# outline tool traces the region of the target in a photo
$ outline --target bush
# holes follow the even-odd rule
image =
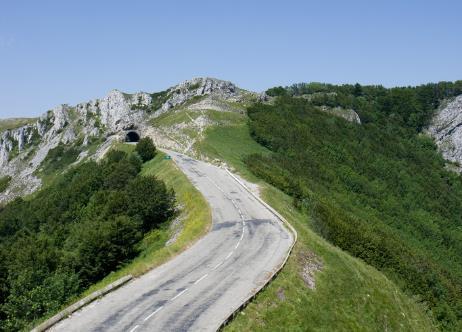
[[[0,178],[0,193],[1,193],[6,190],[11,180],[11,177],[9,176],[5,176]]]
[[[77,264],[77,269],[82,280],[86,283],[94,282],[104,277],[107,273],[115,270],[129,259],[134,257],[138,251],[135,245],[142,239],[141,222],[135,218],[131,218],[124,215],[119,215],[114,218],[103,220],[86,220],[75,227],[68,240],[69,242],[77,245],[75,257]]]
[[[59,170],[63,170],[67,166],[71,164],[76,161],[80,153],[79,147],[71,146],[67,146],[61,143],[54,148],[49,150],[47,155],[41,164],[42,170],[44,174],[50,174]]]
[[[146,177],[138,177],[129,184],[127,189],[127,193],[130,198],[128,211],[128,215],[140,218],[143,223],[143,229],[146,231],[156,227],[169,218],[174,214],[174,205],[175,197],[173,191],[167,189],[164,183],[152,176],[148,176]]]
[[[151,138],[147,137],[145,138],[141,138],[137,144],[135,150],[139,155],[144,163],[145,162],[146,162],[152,159],[153,159],[156,154],[156,148]]]

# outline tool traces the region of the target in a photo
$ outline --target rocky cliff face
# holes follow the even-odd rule
[[[444,158],[454,163],[458,171],[462,171],[462,94],[442,107],[440,109],[436,114],[431,123],[427,131],[434,139]]]
[[[243,98],[244,91],[238,88],[230,82],[209,78],[196,78],[182,83],[167,90],[159,93],[143,93],[127,94],[114,89],[105,97],[78,104],[74,106],[61,105],[43,114],[35,123],[0,132],[0,176],[11,176],[12,180],[7,190],[0,194],[0,204],[16,197],[31,193],[41,186],[40,168],[49,151],[60,144],[73,145],[80,151],[79,160],[87,158],[99,158],[111,145],[113,141],[123,139],[126,130],[136,128],[143,130],[149,130],[148,121],[169,110],[174,110],[181,105],[192,101],[203,102],[201,108],[208,107],[218,109],[223,105],[223,101],[238,102]]]

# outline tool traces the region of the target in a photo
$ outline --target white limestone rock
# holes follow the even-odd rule
[[[350,109],[346,109],[339,107],[334,107],[320,106],[319,109],[324,112],[332,115],[340,117],[350,122],[354,123],[361,124],[361,121],[359,115],[354,110]]]
[[[164,94],[156,94],[162,103],[158,110],[152,109],[159,106],[159,99],[154,104],[153,95],[143,92],[132,94],[127,94],[117,90],[111,90],[105,97],[78,104],[74,106],[60,105],[51,110],[44,113],[35,123],[4,131],[0,133],[0,176],[10,175],[12,179],[7,190],[0,194],[0,205],[16,197],[31,193],[41,187],[41,181],[35,174],[40,168],[49,151],[60,144],[73,145],[81,149],[77,161],[89,158],[100,159],[108,150],[114,141],[123,139],[126,130],[135,129],[140,130],[143,136],[152,136],[165,145],[174,148],[178,148],[178,143],[164,134],[156,131],[148,124],[151,118],[165,111],[188,102],[190,107],[194,110],[194,104],[201,99],[201,104],[195,106],[196,109],[211,109],[225,111],[232,110],[228,102],[239,102],[250,93],[240,89],[230,82],[209,78],[195,78],[168,89]],[[102,141],[100,145],[90,151],[90,145],[95,143],[94,137]],[[196,127],[202,128],[201,119],[197,119]],[[184,142],[181,146],[191,147],[192,142]]]
[[[162,108],[155,113],[159,114],[165,112],[178,105],[182,104],[195,97],[206,96],[210,96],[217,97],[223,100],[234,101],[239,101],[242,96],[242,90],[238,88],[232,83],[228,81],[225,81],[212,78],[194,78],[194,79],[183,82],[169,89],[168,94],[169,97],[167,101],[163,103]]]
[[[455,163],[460,171],[462,171],[462,95],[460,95],[456,98],[440,108],[432,120],[430,126],[427,128],[426,132],[432,136],[445,159]]]

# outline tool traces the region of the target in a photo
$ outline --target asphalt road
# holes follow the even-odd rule
[[[169,153],[177,164],[208,201],[212,210],[213,225],[211,231],[194,245],[167,263],[130,282],[119,289],[90,304],[53,327],[53,331],[184,331],[215,331],[226,318],[257,288],[266,282],[270,276],[284,260],[293,241],[293,237],[272,214],[223,169],[173,152]]]

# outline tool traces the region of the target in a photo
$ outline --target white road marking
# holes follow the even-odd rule
[[[162,306],[160,307],[153,312],[145,318],[144,317],[144,322],[145,322],[158,312],[164,307]]]
[[[208,274],[206,274],[194,282],[194,285],[197,284],[208,276]]]
[[[135,327],[131,329],[130,332],[133,332],[141,326],[139,325],[135,325],[137,326],[133,326]]]
[[[234,249],[237,249],[240,243],[240,239],[235,246]]]
[[[215,266],[212,270],[216,270],[217,268],[223,264],[223,262],[221,262]]]
[[[174,297],[169,301],[172,301],[179,297],[187,291],[189,289],[185,289],[179,293]]]
[[[233,253],[233,251],[231,252],[226,256],[224,260],[227,260],[230,256],[231,258],[231,256]]]

